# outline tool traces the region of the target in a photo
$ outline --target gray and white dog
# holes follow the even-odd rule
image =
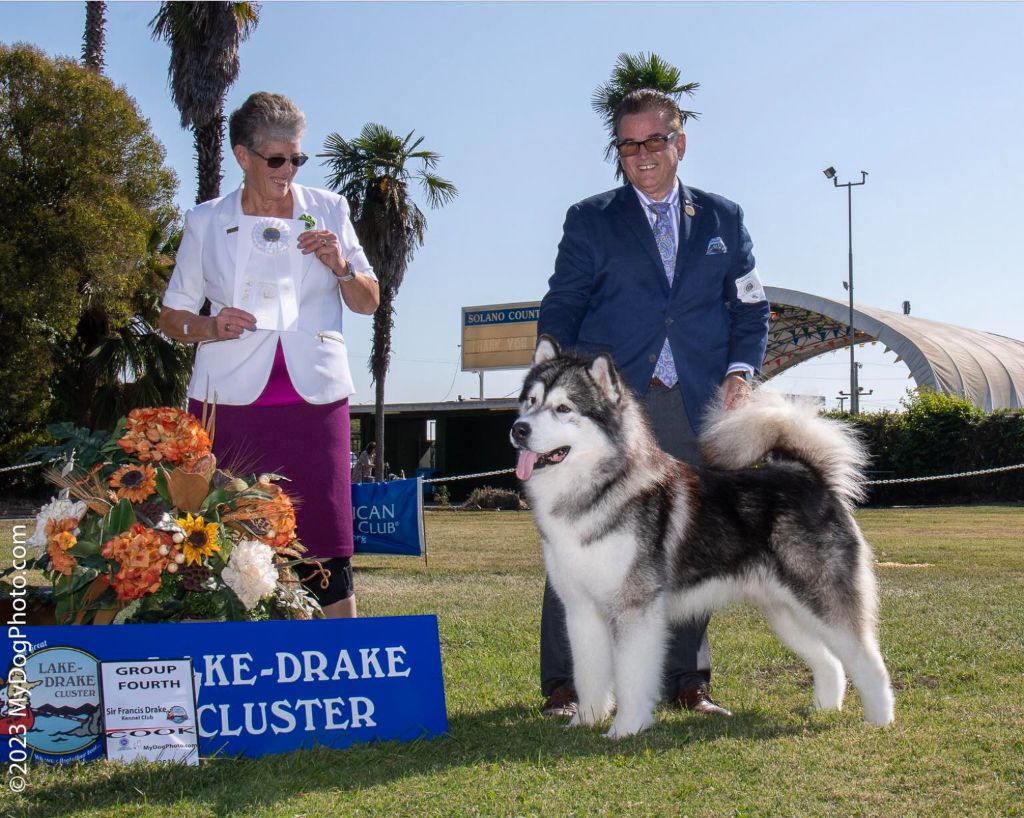
[[[709,468],[693,468],[674,459],[658,448],[641,407],[606,354],[591,360],[561,353],[552,339],[542,336],[520,397],[521,411],[510,433],[518,454],[517,470],[540,530],[548,578],[565,606],[579,705],[573,724],[597,724],[616,711],[608,736],[625,737],[650,727],[659,691],[668,624],[708,613],[739,599],[757,603],[782,642],[808,662],[814,677],[814,706],[840,709],[849,673],[861,696],[867,723],[888,725],[894,718],[894,698],[877,639],[877,596],[872,553],[851,514],[861,494],[861,471],[866,455],[846,426],[786,402],[767,389],[758,389],[738,410],[712,412],[700,440]]]

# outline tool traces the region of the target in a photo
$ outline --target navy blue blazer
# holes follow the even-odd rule
[[[560,345],[586,354],[609,353],[631,388],[641,396],[646,394],[661,349],[667,336],[680,380],[680,387],[691,422],[698,431],[705,408],[723,379],[730,363],[742,362],[759,371],[764,357],[770,308],[756,277],[751,238],[744,226],[741,207],[722,197],[680,185],[681,220],[674,281],[670,289],[649,221],[631,184],[577,202],[567,214],[548,291],[541,304],[538,333],[551,335]],[[686,215],[685,203],[692,203],[694,216]]]

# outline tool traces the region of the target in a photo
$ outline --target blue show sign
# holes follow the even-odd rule
[[[99,682],[99,661],[191,657],[194,667],[200,754],[205,757],[281,753],[320,745],[337,748],[373,740],[409,741],[446,734],[447,722],[437,620],[433,615],[338,620],[247,622],[148,625],[20,627],[20,638],[4,640],[0,660],[7,673],[4,678],[0,760],[22,759],[22,753],[52,763],[102,758],[103,742]],[[171,723],[157,730],[184,729]]]
[[[425,548],[422,483],[418,477],[384,482],[352,483],[353,525],[354,547],[355,553],[370,553],[396,555],[423,556]]]

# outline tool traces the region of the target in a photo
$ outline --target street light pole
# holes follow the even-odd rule
[[[859,391],[857,367],[855,360],[854,329],[853,323],[854,319],[853,253],[852,246],[852,187],[865,185],[868,172],[861,170],[862,178],[860,182],[839,183],[834,168],[829,166],[824,172],[827,178],[831,179],[836,187],[846,187],[848,192],[848,277],[847,288],[849,292],[849,320],[847,330],[847,335],[850,352],[850,414],[859,414]]]

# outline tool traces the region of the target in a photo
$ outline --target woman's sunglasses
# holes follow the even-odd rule
[[[296,154],[289,157],[278,155],[267,157],[254,150],[249,147],[249,151],[265,161],[270,169],[276,169],[282,167],[286,161],[290,161],[293,166],[300,167],[305,164],[309,157],[302,153]]]

